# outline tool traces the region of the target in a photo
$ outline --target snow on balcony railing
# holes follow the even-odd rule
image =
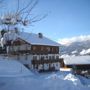
[[[33,60],[38,60],[45,59],[43,60],[52,59],[59,59],[59,54],[49,54],[47,55],[33,55]]]

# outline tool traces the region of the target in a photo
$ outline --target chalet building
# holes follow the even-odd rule
[[[86,71],[88,72],[86,73],[90,75],[90,56],[74,56],[76,57],[72,56],[71,57],[67,57],[62,60],[61,63],[61,67],[64,68],[72,68],[73,71],[78,74],[82,74],[84,73],[81,73]]]
[[[60,58],[59,53],[59,46],[61,45],[43,36],[43,34],[41,33],[36,34],[32,33],[20,32],[10,31],[6,33],[5,32],[2,38],[1,39],[1,44],[2,48],[6,48],[6,52],[9,58],[10,58],[20,61],[22,63],[27,67],[31,69],[34,69],[40,71],[46,71],[51,70],[49,71],[55,70],[59,70],[60,68],[60,63],[62,60],[62,58]]]

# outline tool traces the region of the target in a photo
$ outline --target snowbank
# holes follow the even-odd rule
[[[90,87],[86,86],[84,86],[81,82],[79,78],[71,74],[67,74],[67,75],[63,73],[53,73],[49,74],[44,74],[40,75],[42,74],[39,75],[39,74],[28,77],[21,77],[17,78],[19,77],[9,78],[11,77],[7,78],[0,78],[0,90],[21,90],[19,89],[24,90],[90,90]],[[88,81],[90,81],[89,79]]]
[[[33,75],[31,72],[20,63],[18,61],[10,60],[6,60],[2,59],[4,60],[0,60],[0,77],[13,77],[14,75],[14,77],[18,76],[22,76]]]
[[[39,73],[32,74],[32,72],[25,68],[23,65],[16,61],[8,60],[0,60],[0,90],[90,90],[90,79],[87,79],[83,77],[83,78],[80,76],[75,76],[69,72],[70,73],[61,72],[49,73],[37,74]]]

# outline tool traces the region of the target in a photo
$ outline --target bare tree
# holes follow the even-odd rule
[[[20,6],[20,0],[17,0],[17,7],[15,12],[8,12],[5,14],[3,15],[5,16],[0,17],[0,24],[5,26],[5,28],[6,26],[9,31],[9,27],[13,25],[14,26],[18,25],[19,24],[25,26],[30,25],[35,22],[37,22],[45,18],[47,15],[43,15],[42,17],[37,16],[39,15],[31,17],[32,10],[33,10],[38,3],[38,0],[31,0],[27,3],[29,4],[24,5],[26,6],[21,9]],[[3,1],[1,0],[0,0],[1,3]]]

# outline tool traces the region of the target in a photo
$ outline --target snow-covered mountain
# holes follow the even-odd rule
[[[61,46],[60,51],[63,56],[63,54],[66,55],[90,55],[90,38],[86,39],[85,37],[82,38],[83,40],[80,39],[80,37],[76,38],[78,39],[73,38],[76,40],[72,41],[74,40],[71,41],[71,39],[69,40],[68,38],[67,42],[69,43],[63,44],[61,42]]]

